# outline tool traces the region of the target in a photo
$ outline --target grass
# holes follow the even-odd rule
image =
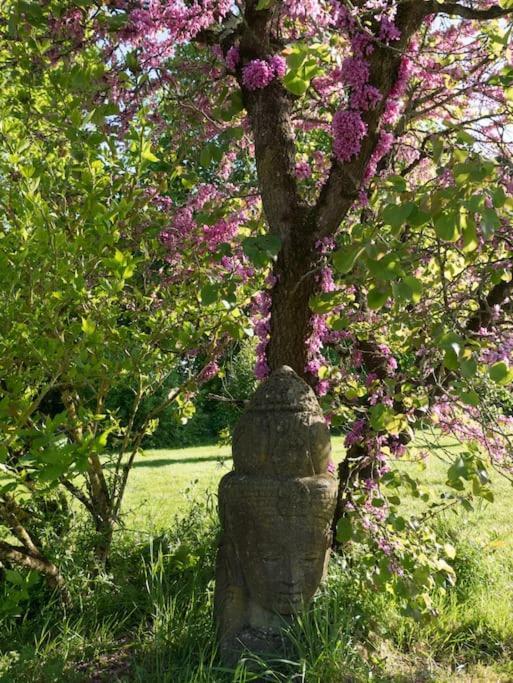
[[[126,522],[127,526],[137,525],[137,528],[156,530],[168,528],[171,519],[190,504],[191,499],[206,492],[215,492],[219,479],[231,469],[230,447],[219,447],[214,445],[173,450],[148,450],[135,461],[134,468],[130,476],[124,501],[124,509],[127,515]]]
[[[215,494],[219,479],[231,469],[230,448],[213,445],[173,450],[148,450],[136,460],[134,469],[130,477],[124,502],[125,520],[128,527],[156,531],[168,528],[171,519],[178,513],[186,509],[191,500],[206,493]],[[492,477],[496,501],[492,504],[483,501],[478,503],[475,512],[467,513],[458,508],[457,516],[461,534],[471,536],[471,540],[487,551],[495,553],[513,555],[513,518],[511,511],[512,484],[503,477],[497,475]],[[432,456],[425,463],[405,462],[401,466],[412,475],[421,477],[426,489],[431,492],[432,500],[439,500],[441,493],[448,489],[445,485],[447,468],[462,446],[452,439],[440,439],[438,435],[427,433],[417,439],[412,455],[417,456],[421,451],[429,450]],[[344,457],[343,437],[333,437],[333,458],[338,464]],[[405,502],[405,510],[409,512],[417,511],[421,505],[413,499]]]
[[[212,622],[213,572],[218,531],[214,497],[218,480],[230,469],[229,448],[210,447],[149,451],[136,461],[125,499],[124,526],[115,536],[111,574],[92,581],[82,567],[69,566],[70,586],[76,605],[65,612],[41,590],[24,616],[0,626],[0,681],[24,683],[118,681],[177,683],[245,683],[256,678],[252,671],[260,669],[260,680],[276,682],[337,683],[373,681],[392,682],[513,681],[513,518],[511,514],[511,484],[499,478],[495,483],[496,504],[482,505],[473,512],[444,513],[442,530],[457,548],[456,565],[458,580],[455,589],[437,603],[438,618],[420,623],[401,617],[392,596],[359,590],[358,565],[350,566],[338,558],[332,559],[329,575],[310,612],[297,621],[289,636],[293,650],[288,662],[241,664],[236,671],[225,672],[217,660]],[[428,444],[433,456],[428,462],[422,476],[436,499],[444,487],[446,465],[441,459],[453,457],[459,445],[443,439],[438,445]],[[343,457],[342,439],[334,438],[334,456],[337,461]],[[401,466],[412,472],[419,468],[419,463],[407,462]],[[78,531],[73,540],[75,558],[80,551]],[[413,512],[418,504],[409,499],[404,506]],[[416,444],[419,451],[426,447],[420,438]]]

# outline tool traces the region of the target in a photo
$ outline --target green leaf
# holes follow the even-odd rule
[[[363,252],[365,248],[357,244],[355,245],[348,245],[342,247],[333,253],[332,258],[334,268],[341,274],[346,274],[352,270],[356,261]]]
[[[502,187],[498,185],[498,187],[492,190],[492,194],[493,204],[495,208],[501,208],[505,204],[507,197]]]
[[[507,385],[513,381],[513,368],[509,368],[509,367],[505,362],[501,361],[492,365],[489,369],[489,374],[492,380],[498,384],[503,385]]]
[[[476,226],[473,220],[469,220],[466,226],[463,231],[463,250],[466,254],[476,250],[479,244]]]
[[[92,320],[89,318],[82,318],[81,321],[81,327],[83,332],[87,335],[92,335],[95,331],[96,327],[96,323]]]
[[[368,295],[368,304],[369,308],[373,310],[377,310],[381,308],[386,302],[391,295],[392,291],[390,287],[380,288],[374,286],[369,289]]]
[[[344,516],[338,521],[337,525],[336,536],[337,540],[341,543],[345,543],[349,541],[353,538],[353,531],[351,521],[348,516]]]
[[[437,236],[444,241],[453,242],[457,241],[460,235],[459,226],[459,216],[453,212],[449,212],[441,214],[434,218],[433,223]]]
[[[394,228],[398,228],[402,226],[415,208],[415,204],[410,202],[398,205],[392,204],[387,205],[383,211],[382,216],[384,223]]]
[[[151,144],[147,142],[143,146],[141,152],[141,158],[151,162],[157,162],[160,160],[152,153],[151,148]]]
[[[336,292],[327,292],[311,297],[309,304],[310,308],[314,313],[323,314],[328,313],[341,304],[342,298],[341,292],[334,291]]]
[[[278,236],[266,234],[266,235],[251,236],[244,239],[242,243],[242,247],[245,254],[254,265],[259,268],[265,267],[268,263],[276,257],[281,247],[281,241]]]
[[[200,291],[200,298],[203,305],[209,305],[215,303],[218,299],[219,291],[218,286],[211,284],[207,284],[202,287]]]
[[[226,122],[230,121],[238,114],[244,109],[243,101],[241,92],[237,90],[229,97],[224,107],[219,111],[219,115],[222,120]]]
[[[458,356],[454,349],[450,348],[445,351],[444,360],[444,366],[450,370],[457,371],[459,367],[459,363]]]
[[[39,482],[50,482],[58,480],[60,476],[64,474],[68,468],[68,465],[64,463],[54,464],[45,467],[39,472],[38,477]]]
[[[500,226],[500,220],[495,210],[491,208],[486,207],[481,210],[481,226],[483,233],[486,238],[491,237]]]
[[[277,256],[280,250],[281,246],[281,240],[279,236],[272,234],[264,234],[266,235],[261,235],[256,238],[259,246],[262,250],[273,256]]]
[[[420,279],[412,276],[405,276],[403,279],[404,284],[411,290],[411,294],[410,298],[413,303],[419,303],[421,299],[423,290],[423,285]]]
[[[372,275],[377,279],[388,281],[395,280],[400,275],[402,270],[400,261],[395,253],[390,253],[377,260],[368,259],[368,266]]]
[[[309,86],[309,81],[292,74],[288,74],[283,78],[283,83],[287,90],[293,94],[300,97],[306,92]]]
[[[477,362],[473,356],[466,358],[462,358],[460,361],[460,366],[462,374],[464,377],[469,379],[475,376],[477,371]]]
[[[403,414],[397,413],[382,404],[378,404],[370,409],[370,424],[373,430],[376,432],[386,431],[395,435],[399,434],[408,428],[408,423],[406,418]]]
[[[464,391],[459,394],[461,399],[465,404],[474,406],[478,406],[480,403],[480,398],[476,391]]]

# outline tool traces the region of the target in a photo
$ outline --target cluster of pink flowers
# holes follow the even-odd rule
[[[363,442],[366,426],[366,420],[362,418],[355,420],[350,430],[347,434],[345,438],[345,446],[348,448],[360,442]]]
[[[270,84],[275,78],[280,78],[284,76],[286,72],[286,60],[280,55],[275,55],[267,60],[257,59],[251,61],[243,67],[242,75],[243,85],[250,90],[255,90],[264,88]]]
[[[251,314],[253,321],[253,326],[255,334],[259,340],[256,350],[256,355],[255,376],[259,379],[265,379],[269,374],[270,370],[267,361],[266,351],[270,336],[271,297],[269,291],[262,291],[253,296],[251,307]]]
[[[327,345],[335,344],[347,334],[342,331],[334,331],[329,328],[326,321],[326,316],[322,314],[312,314],[310,321],[310,334],[306,342],[308,359],[306,364],[305,371],[314,377],[319,376],[320,368],[330,365],[323,354],[323,348]],[[333,270],[325,263],[317,277],[317,281],[320,291],[324,293],[334,292],[338,289],[333,277]],[[336,246],[335,240],[330,237],[319,241],[314,245],[323,257],[331,252]],[[327,394],[331,386],[330,380],[326,378],[319,379],[314,388],[318,396],[323,396]],[[340,310],[337,306],[334,310]]]
[[[233,46],[228,49],[225,59],[226,68],[231,71],[235,71],[238,64],[240,60],[240,51],[237,46]]]
[[[189,271],[185,269],[183,255],[189,250],[194,250],[198,256],[206,256],[217,252],[221,244],[231,244],[241,225],[248,219],[254,203],[250,200],[241,208],[227,212],[225,216],[210,224],[201,222],[198,213],[215,206],[222,206],[227,197],[212,184],[207,183],[198,186],[185,205],[174,210],[166,197],[154,196],[153,203],[166,212],[172,212],[169,226],[160,232],[160,240],[167,250],[167,262],[175,268],[170,282],[187,276]],[[233,245],[232,253],[214,261],[212,265],[212,271],[222,277],[227,272],[238,277],[241,282],[245,282],[254,275],[254,269],[247,260],[240,245]],[[230,192],[230,186],[225,187]]]
[[[205,383],[211,380],[215,376],[216,376],[220,369],[218,363],[214,361],[212,361],[205,366],[200,373],[197,380],[201,383]]]
[[[342,14],[340,20],[351,36],[352,56],[346,58],[342,64],[341,79],[344,84],[350,88],[349,110],[338,110],[333,119],[332,129],[334,140],[333,147],[335,155],[340,161],[347,162],[359,154],[362,141],[367,133],[367,126],[362,117],[362,113],[375,108],[382,99],[382,95],[377,88],[369,83],[370,69],[367,59],[374,49],[374,37],[370,33],[355,30],[355,24],[351,17]],[[387,43],[400,39],[400,33],[388,16],[384,15],[381,19],[379,39]],[[385,147],[382,142],[381,150]]]
[[[122,33],[124,40],[143,49],[143,61],[150,66],[157,66],[165,60],[174,50],[177,44],[188,42],[197,36],[201,31],[206,29],[228,14],[233,6],[232,0],[194,0],[187,2],[180,0],[163,3],[159,0],[141,0],[137,7],[130,12],[130,22]]]
[[[333,116],[332,130],[334,138],[333,148],[336,156],[339,160],[344,162],[349,161],[360,152],[361,146],[361,142],[367,132],[367,125],[363,120],[360,113],[356,111],[346,110],[340,110]]]
[[[50,22],[50,30],[59,38],[65,37],[76,44],[80,43],[83,39],[84,35],[84,15],[81,9],[71,9],[64,13],[61,17],[57,18]]]
[[[510,365],[513,361],[513,336],[511,333],[498,331],[495,335],[482,329],[480,332],[482,337],[487,337],[486,341],[486,345],[483,349],[480,355],[480,360],[489,365],[503,361]],[[500,306],[493,306],[490,312],[492,320],[500,316]]]
[[[511,473],[513,469],[509,436],[511,428],[511,418],[505,417],[496,418],[493,429],[489,429],[486,424],[483,424],[480,408],[470,406],[466,406],[463,414],[456,401],[444,396],[432,409],[432,414],[443,433],[450,434],[463,443],[473,443],[479,445],[482,450],[488,454],[492,462],[497,466]]]
[[[375,49],[375,37],[366,31],[357,30],[355,19],[344,10],[340,10],[339,24],[351,37],[352,56],[345,59],[342,65],[341,81],[350,88],[349,109],[337,112],[333,119],[332,129],[334,140],[333,147],[335,155],[339,160],[345,162],[349,161],[360,152],[362,140],[367,133],[367,127],[362,118],[362,113],[376,108],[382,99],[382,95],[377,88],[368,83],[370,71],[367,59]],[[393,124],[399,115],[400,107],[400,100],[404,94],[411,71],[411,61],[406,58],[402,60],[397,80],[387,101],[382,121],[383,124]],[[383,129],[378,139],[378,143],[365,172],[364,185],[374,176],[379,162],[390,150],[394,141],[393,134]],[[399,40],[401,35],[391,18],[385,12],[381,17],[378,39],[387,44]],[[368,202],[363,187],[359,199],[364,206]]]
[[[341,77],[343,82],[348,86],[357,90],[367,83],[370,74],[368,62],[360,57],[348,57],[343,61]]]
[[[399,30],[387,15],[381,17],[379,38],[383,43],[388,43],[399,40],[401,36],[401,32]]]
[[[400,111],[400,99],[404,96],[413,67],[411,60],[406,56],[402,58],[397,79],[391,91],[384,110],[383,121],[386,124],[392,124],[396,122]]]
[[[295,19],[298,18],[302,19],[319,20],[323,15],[323,10],[319,1],[320,0],[284,0],[285,9],[290,17]]]
[[[297,179],[309,179],[312,175],[312,170],[310,164],[303,160],[296,163],[295,171]]]
[[[336,472],[336,466],[334,462],[330,459],[328,461],[327,468],[327,472],[332,475],[335,476]]]

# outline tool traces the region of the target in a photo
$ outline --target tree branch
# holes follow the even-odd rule
[[[499,18],[513,14],[513,8],[504,8],[499,5],[494,5],[486,9],[475,9],[471,7],[454,2],[437,2],[437,0],[426,0],[424,4],[424,10],[425,16],[432,14],[445,14],[449,16],[459,16],[466,19],[484,21]]]
[[[62,476],[59,481],[69,492],[72,495],[79,501],[80,501],[89,512],[90,514],[94,516],[94,510],[92,505],[86,494],[82,491],[69,480]]]
[[[379,140],[379,127],[386,102],[397,79],[402,57],[413,34],[419,29],[426,14],[422,3],[415,0],[408,0],[399,5],[396,22],[397,26],[401,32],[401,39],[394,44],[394,49],[384,46],[378,46],[373,53],[370,62],[371,84],[378,88],[382,95],[382,100],[379,106],[369,112],[363,117],[367,127],[367,134],[363,140],[361,150],[358,156],[349,162],[344,163],[334,160],[328,179],[321,190],[315,212],[318,239],[334,233],[349,210],[358,195],[367,166]]]
[[[0,560],[4,562],[10,562],[30,570],[43,574],[49,587],[58,591],[64,603],[70,604],[70,597],[66,587],[64,579],[56,565],[39,553],[35,554],[32,553],[22,546],[15,546],[0,540]]]

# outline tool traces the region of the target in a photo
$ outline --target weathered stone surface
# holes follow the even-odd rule
[[[234,432],[232,449],[235,470],[241,474],[268,475],[282,477],[304,477],[325,473],[331,450],[329,430],[326,424],[319,404],[311,388],[288,367],[284,367],[274,373],[257,389],[246,411],[238,422]]]
[[[329,431],[316,398],[311,389],[288,367],[277,371],[258,389],[236,428],[233,443],[234,470],[222,479],[219,490],[219,506],[223,532],[217,559],[215,607],[222,656],[227,663],[234,663],[244,649],[263,653],[282,651],[281,629],[285,623],[311,600],[325,572],[331,543],[330,529],[336,501],[336,480],[326,472],[330,451]]]

